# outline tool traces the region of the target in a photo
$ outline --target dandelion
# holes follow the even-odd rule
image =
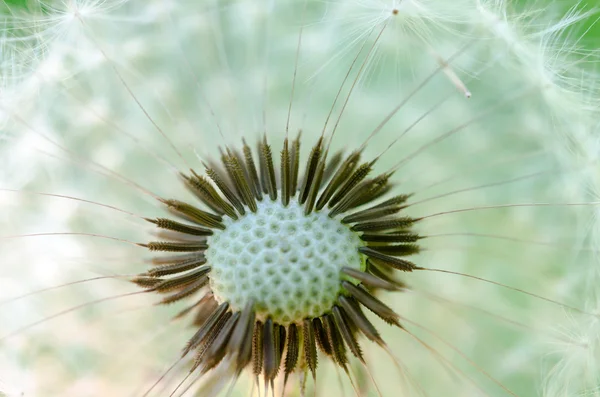
[[[3,123],[1,191],[3,271],[0,304],[0,395],[136,395],[140,396],[283,395],[433,396],[444,395],[533,396],[593,395],[597,392],[596,215],[596,145],[594,137],[598,101],[595,53],[581,45],[595,14],[582,6],[564,10],[551,4],[512,9],[502,1],[402,1],[262,2],[108,1],[73,0],[7,7],[2,40],[0,111]]]

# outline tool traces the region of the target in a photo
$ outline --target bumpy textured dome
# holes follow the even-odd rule
[[[364,245],[358,235],[335,219],[330,218],[326,212],[313,212],[305,216],[303,207],[292,199],[286,208],[281,202],[266,199],[258,203],[257,213],[249,212],[239,220],[225,219],[225,230],[216,232],[208,240],[209,248],[206,252],[207,262],[211,264],[210,284],[217,301],[230,303],[235,310],[242,310],[250,298],[255,300],[257,317],[262,320],[270,317],[279,324],[298,322],[307,317],[318,317],[333,307],[340,291],[340,269],[345,266],[364,271],[364,264],[356,248]]]

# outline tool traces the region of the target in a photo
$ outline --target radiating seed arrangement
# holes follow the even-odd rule
[[[348,373],[348,351],[364,363],[364,359],[358,339],[360,334],[385,348],[385,343],[375,327],[364,314],[365,307],[389,324],[400,326],[397,314],[375,296],[377,289],[400,291],[404,285],[390,276],[394,270],[409,272],[418,268],[408,257],[419,252],[419,235],[413,231],[413,225],[420,220],[401,215],[409,194],[391,194],[390,173],[368,178],[374,161],[361,162],[360,150],[346,155],[339,153],[330,157],[323,137],[315,144],[306,160],[300,158],[300,137],[289,144],[287,138],[282,147],[280,168],[276,169],[271,148],[265,139],[257,145],[258,168],[251,148],[244,141],[241,153],[228,147],[221,155],[221,165],[207,165],[205,177],[192,170],[188,175],[181,175],[186,185],[209,210],[205,211],[192,204],[172,199],[162,201],[172,213],[186,222],[162,218],[148,219],[164,232],[165,240],[142,244],[150,250],[176,253],[153,258],[153,268],[133,279],[140,287],[165,295],[160,304],[167,304],[185,299],[192,303],[179,314],[190,315],[197,330],[183,350],[183,356],[194,357],[190,372],[206,373],[226,358],[235,367],[235,378],[247,367],[269,387],[282,370],[286,381],[294,370],[309,372],[316,378],[317,348]],[[280,229],[287,223],[290,229]]]

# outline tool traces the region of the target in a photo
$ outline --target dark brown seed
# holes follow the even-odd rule
[[[290,198],[291,170],[290,154],[288,146],[288,138],[285,138],[283,145],[283,149],[281,153],[281,180],[282,200],[283,206],[288,206]]]
[[[347,267],[343,267],[342,272],[346,275],[351,277],[359,281],[366,286],[374,288],[378,288],[390,291],[396,291],[400,289],[396,284],[390,282],[383,279],[377,277],[371,274]]]
[[[290,195],[293,196],[296,194],[297,189],[299,168],[300,154],[300,138],[301,132],[299,132],[297,138],[293,141],[292,146],[291,155],[290,178]]]
[[[188,297],[192,295],[198,291],[208,283],[208,277],[203,277],[177,292],[176,293],[166,297],[159,302],[159,304],[164,305],[170,304],[180,300]]]
[[[389,256],[382,253],[370,247],[359,247],[358,251],[363,254],[367,256],[374,262],[378,264],[383,264],[394,268],[401,271],[410,272],[417,268],[415,264],[407,260],[402,259]]]
[[[186,219],[208,228],[213,228],[224,229],[225,227],[221,222],[222,218],[219,216],[199,209],[189,204],[176,200],[161,200],[168,208]]]
[[[338,328],[335,323],[333,317],[329,314],[325,314],[322,318],[323,325],[330,345],[331,345],[332,353],[334,360],[340,367],[345,368],[348,361],[346,354],[346,351],[343,340],[341,336]]]
[[[409,198],[413,196],[412,192],[411,194],[402,194],[395,196],[376,205],[372,207],[371,208],[371,209],[388,207],[389,206],[403,205]]]
[[[289,376],[295,369],[298,361],[299,355],[299,336],[296,324],[292,323],[288,328],[287,341],[287,351],[285,361],[285,366],[284,385],[286,384]]]
[[[340,165],[342,159],[344,155],[343,151],[339,150],[335,152],[327,162],[324,172],[323,181],[329,181],[338,169]]]
[[[368,242],[379,243],[389,242],[392,243],[410,243],[418,241],[422,237],[417,234],[411,232],[407,230],[408,231],[403,231],[391,233],[382,234],[372,233],[365,233],[360,236],[361,240]]]
[[[232,205],[224,199],[221,196],[206,177],[199,175],[195,170],[191,169],[190,171],[193,175],[193,179],[202,186],[203,190],[205,190],[206,194],[210,196],[214,203],[222,208],[222,210],[228,214],[235,215],[235,211]]]
[[[387,273],[381,269],[368,258],[366,262],[367,268],[367,272],[375,276],[390,283],[394,284],[401,290],[407,288],[407,285],[403,282],[396,279],[392,277],[389,273],[393,272],[393,269],[387,266],[386,265],[384,269],[388,271]]]
[[[303,333],[302,337],[303,341],[304,358],[310,371],[314,379],[316,375],[316,371],[318,363],[314,328],[313,325],[309,319],[303,319]]]
[[[250,192],[254,200],[258,200],[258,197],[255,195],[253,185],[254,183],[250,174],[251,170],[250,170],[247,165],[245,152],[242,157],[238,151],[229,149],[235,157],[240,167],[243,172],[244,177],[250,189]],[[243,138],[242,140],[243,144],[245,142]],[[246,148],[250,151],[249,147]]]
[[[316,173],[315,173],[310,190],[305,203],[305,215],[310,214],[313,210],[317,195],[321,185],[323,178],[326,159],[326,152],[322,158],[317,167]]]
[[[189,252],[202,251],[208,248],[207,242],[191,243],[186,243],[163,241],[156,241],[145,244],[141,244],[139,245],[153,251],[178,252]]]
[[[192,350],[204,342],[205,339],[211,331],[219,321],[225,314],[229,308],[229,304],[227,302],[223,302],[216,310],[215,309],[194,335],[191,337],[183,351],[182,356],[186,355]]]
[[[210,349],[232,316],[232,312],[226,312],[223,316],[218,319],[217,323],[213,326],[204,339],[201,344],[196,346],[196,352],[193,365],[190,370],[190,373],[200,366],[207,359],[211,359],[207,355],[207,353]]]
[[[199,198],[208,206],[217,212],[220,212],[221,215],[226,214],[236,220],[237,216],[234,207],[224,199],[221,196],[206,177],[200,175],[192,169],[189,171],[193,174],[190,176],[184,176],[186,183],[196,195]]]
[[[252,344],[255,320],[254,302],[250,301],[245,307],[229,341],[227,348],[228,352],[234,356],[237,364],[238,371],[240,371],[251,361],[252,355]]]
[[[138,276],[133,278],[132,277],[131,282],[132,282],[143,288],[153,288],[163,280],[154,277],[144,276]]]
[[[376,200],[391,189],[392,185],[388,182],[393,173],[386,173],[378,176],[376,178],[365,181],[355,188],[359,190],[359,194],[344,205],[344,212],[372,202]]]
[[[249,182],[257,200],[261,201],[263,196],[260,186],[260,181],[258,175],[257,170],[252,154],[251,148],[247,144],[245,140],[243,140],[243,151],[245,160],[246,168],[247,169],[249,178],[248,177]]]
[[[158,227],[164,229],[178,232],[196,236],[208,236],[213,234],[212,230],[204,228],[191,225],[184,224],[170,219],[164,218],[160,218],[152,219],[146,218],[144,219],[154,224]]]
[[[161,265],[178,263],[184,261],[196,259],[204,257],[202,253],[191,253],[187,254],[178,254],[163,256],[154,257],[147,261],[153,265]]]
[[[307,199],[313,184],[313,180],[315,176],[320,160],[322,153],[322,149],[323,137],[320,137],[316,144],[312,149],[308,160],[306,166],[303,182],[300,191],[300,198],[299,200],[300,204],[304,204]]]
[[[392,256],[407,256],[416,254],[420,252],[420,247],[415,244],[395,244],[393,245],[379,245],[373,246],[369,245],[369,247],[378,252],[384,254]]]
[[[286,335],[286,329],[285,327],[281,325],[277,325],[277,327],[278,335],[276,339],[277,343],[278,359],[277,366],[278,370],[281,366],[281,365],[283,358],[283,354],[285,349]]]
[[[344,217],[341,221],[346,224],[351,223],[362,222],[375,219],[382,218],[396,214],[406,207],[404,206],[392,206],[388,207],[380,208],[366,210],[355,213]]]
[[[168,279],[161,279],[160,278],[161,282],[154,286],[153,290],[162,293],[171,291],[175,289],[183,287],[204,277],[210,272],[211,268],[212,267],[208,266],[203,266],[193,271],[183,274],[179,276]]]
[[[208,241],[206,236],[195,236],[167,230],[160,230],[152,234],[160,241],[165,241],[181,243],[200,243]]]
[[[347,281],[342,281],[342,287],[347,291],[359,302],[385,321],[391,324],[399,326],[398,315],[390,308],[372,295],[367,291],[359,287],[358,287]]]
[[[356,151],[350,154],[338,169],[331,180],[328,184],[319,198],[316,208],[319,210],[323,208],[331,198],[331,197],[341,185],[352,173],[356,168],[360,159],[361,153],[362,152]]]
[[[314,318],[312,321],[314,332],[315,338],[318,346],[322,352],[329,356],[333,355],[332,354],[332,348],[329,342],[327,335],[323,326],[320,318]]]
[[[356,326],[368,339],[377,343],[383,347],[385,344],[378,331],[366,317],[358,304],[353,298],[348,298],[342,295],[338,299],[339,304],[344,310],[346,314]]]
[[[178,273],[190,270],[202,265],[206,264],[206,260],[202,255],[200,257],[172,264],[158,266],[149,270],[146,274],[151,277],[161,277]]]
[[[192,274],[167,280],[165,280],[154,287],[153,290],[159,293],[166,293],[180,289],[187,290],[189,291],[188,295],[209,283],[208,276]],[[177,293],[162,300],[160,303],[170,303],[177,299],[180,295]],[[191,291],[187,288],[193,285],[198,287]]]
[[[202,182],[198,180],[192,176],[189,176],[183,173],[180,173],[180,176],[187,189],[199,199],[204,205],[208,206],[211,210],[219,215],[224,215],[225,213],[222,208],[215,204],[211,197],[207,194],[205,189],[203,189]]]
[[[225,181],[225,179],[213,168],[206,167],[206,173],[208,176],[215,184],[228,201],[233,205],[239,214],[244,215],[245,211],[244,207],[242,203],[238,197],[231,189]]]
[[[257,208],[255,196],[251,189],[245,174],[245,172],[238,158],[231,151],[224,159],[224,164],[227,171],[236,191],[238,196],[244,204],[248,206],[252,212],[256,212]]]
[[[253,338],[252,343],[252,370],[254,375],[258,376],[262,372],[263,364],[263,325],[261,321],[256,321],[254,328]]]
[[[390,174],[384,174],[372,179],[368,179],[358,184],[336,205],[332,209],[329,216],[334,216],[348,211],[359,206],[376,200],[388,185],[389,178]]]
[[[332,312],[336,325],[343,339],[346,344],[350,349],[354,356],[358,358],[363,364],[365,363],[363,355],[360,347],[353,333],[352,328],[355,324],[351,324],[345,313],[337,306],[333,306]]]
[[[265,161],[265,157],[263,154],[263,144],[260,140],[257,145],[258,153],[259,166],[258,171],[259,169],[260,184],[263,194],[269,194],[268,184],[269,184],[267,172],[267,166]]]
[[[393,219],[359,223],[355,225],[351,228],[352,231],[361,232],[373,232],[390,230],[391,231],[396,231],[410,228],[413,224],[419,220],[418,218],[404,217],[401,217]]]
[[[271,149],[267,142],[266,135],[265,135],[262,143],[259,144],[259,151],[261,170],[261,177],[263,182],[263,186],[272,201],[275,201],[277,198],[277,189],[275,173]]]
[[[202,372],[206,372],[214,367],[222,360],[226,353],[226,346],[229,341],[233,331],[240,317],[240,312],[238,312],[229,317],[228,319],[206,352],[204,361],[202,364]]]
[[[328,205],[329,208],[333,208],[347,195],[351,192],[353,188],[361,182],[370,172],[372,170],[373,162],[368,162],[370,163],[365,163],[358,167],[342,185],[337,193],[329,200]]]
[[[276,338],[278,339],[279,334],[278,329],[276,330],[273,322],[270,318],[265,321],[263,329],[263,361],[265,381],[270,381],[274,379],[278,371],[278,362],[277,358],[278,354],[278,348]]]

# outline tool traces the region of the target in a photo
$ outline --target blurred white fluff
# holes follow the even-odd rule
[[[560,338],[549,344],[543,390],[543,396],[596,396],[600,395],[600,307],[598,286],[600,281],[600,262],[597,250],[581,253],[573,263],[589,263],[588,267],[572,273],[567,279],[568,289],[577,293],[581,302],[581,307],[586,313],[564,313],[556,328]],[[590,211],[589,218],[583,225],[582,241],[594,247],[599,247],[598,210]],[[600,147],[596,136],[589,138],[584,148],[573,143],[573,154],[581,159],[597,159]],[[581,183],[591,200],[597,201],[599,197],[597,167],[594,167],[583,175]],[[595,136],[596,127],[589,131]]]
[[[489,105],[516,98],[447,141],[431,147],[396,174],[403,188],[413,191],[435,186],[417,199],[538,172],[541,178],[492,190],[475,190],[417,206],[427,214],[458,208],[529,202],[580,203],[598,200],[597,149],[598,91],[597,54],[579,41],[595,14],[578,3],[566,11],[551,1],[518,6],[502,0],[348,0],[322,1],[64,0],[40,2],[27,9],[10,6],[0,37],[0,139],[0,188],[63,194],[97,201],[145,215],[158,211],[141,192],[92,170],[96,162],[162,195],[185,195],[185,190],[157,154],[184,169],[185,165],[152,124],[156,123],[194,167],[202,168],[196,158],[214,154],[218,145],[239,143],[241,135],[250,140],[266,130],[276,147],[283,137],[295,64],[299,27],[303,27],[290,131],[303,130],[305,151],[321,130],[339,86],[362,45],[366,42],[335,110],[339,112],[360,66],[366,64],[340,120],[334,145],[353,149],[422,81],[451,57],[449,64],[412,98],[366,147],[374,157],[424,113],[432,112],[379,162],[382,170],[446,131],[483,114]],[[521,397],[539,394],[550,397],[600,395],[600,331],[598,318],[459,277],[421,274],[403,278],[416,290],[399,297],[385,296],[402,315],[424,324],[473,358],[481,368]],[[176,357],[190,330],[182,324],[173,338],[167,310],[145,308],[153,301],[141,299],[121,305],[119,301],[53,320],[5,342],[17,347],[0,351],[0,374],[25,373],[20,390],[36,395],[127,395],[145,390]],[[485,233],[555,243],[555,248],[533,244],[518,245],[466,235],[429,239],[433,248],[418,259],[440,267],[484,277],[579,307],[588,313],[598,313],[598,220],[594,206],[525,208],[436,219],[425,226],[428,234]],[[100,275],[135,273],[144,269],[137,250],[114,243],[68,236],[1,240],[3,255],[0,301],[35,289]],[[74,201],[0,191],[2,235],[51,232],[99,233],[136,241],[147,239],[145,225],[124,215]],[[479,395],[510,395],[442,342],[419,330],[415,331],[462,370],[458,383],[423,346],[401,336],[398,330],[385,329],[384,336],[430,395]],[[0,321],[12,330],[79,303],[132,290],[121,282],[107,279],[0,306]],[[380,351],[365,347],[386,397],[397,391],[399,383]],[[478,306],[525,326],[517,327],[463,305]],[[337,391],[332,368],[318,380]],[[428,300],[427,293],[438,293],[459,305]],[[381,36],[365,62],[365,55],[380,31]],[[337,123],[335,112],[328,131]],[[125,341],[138,340],[122,350]]]

